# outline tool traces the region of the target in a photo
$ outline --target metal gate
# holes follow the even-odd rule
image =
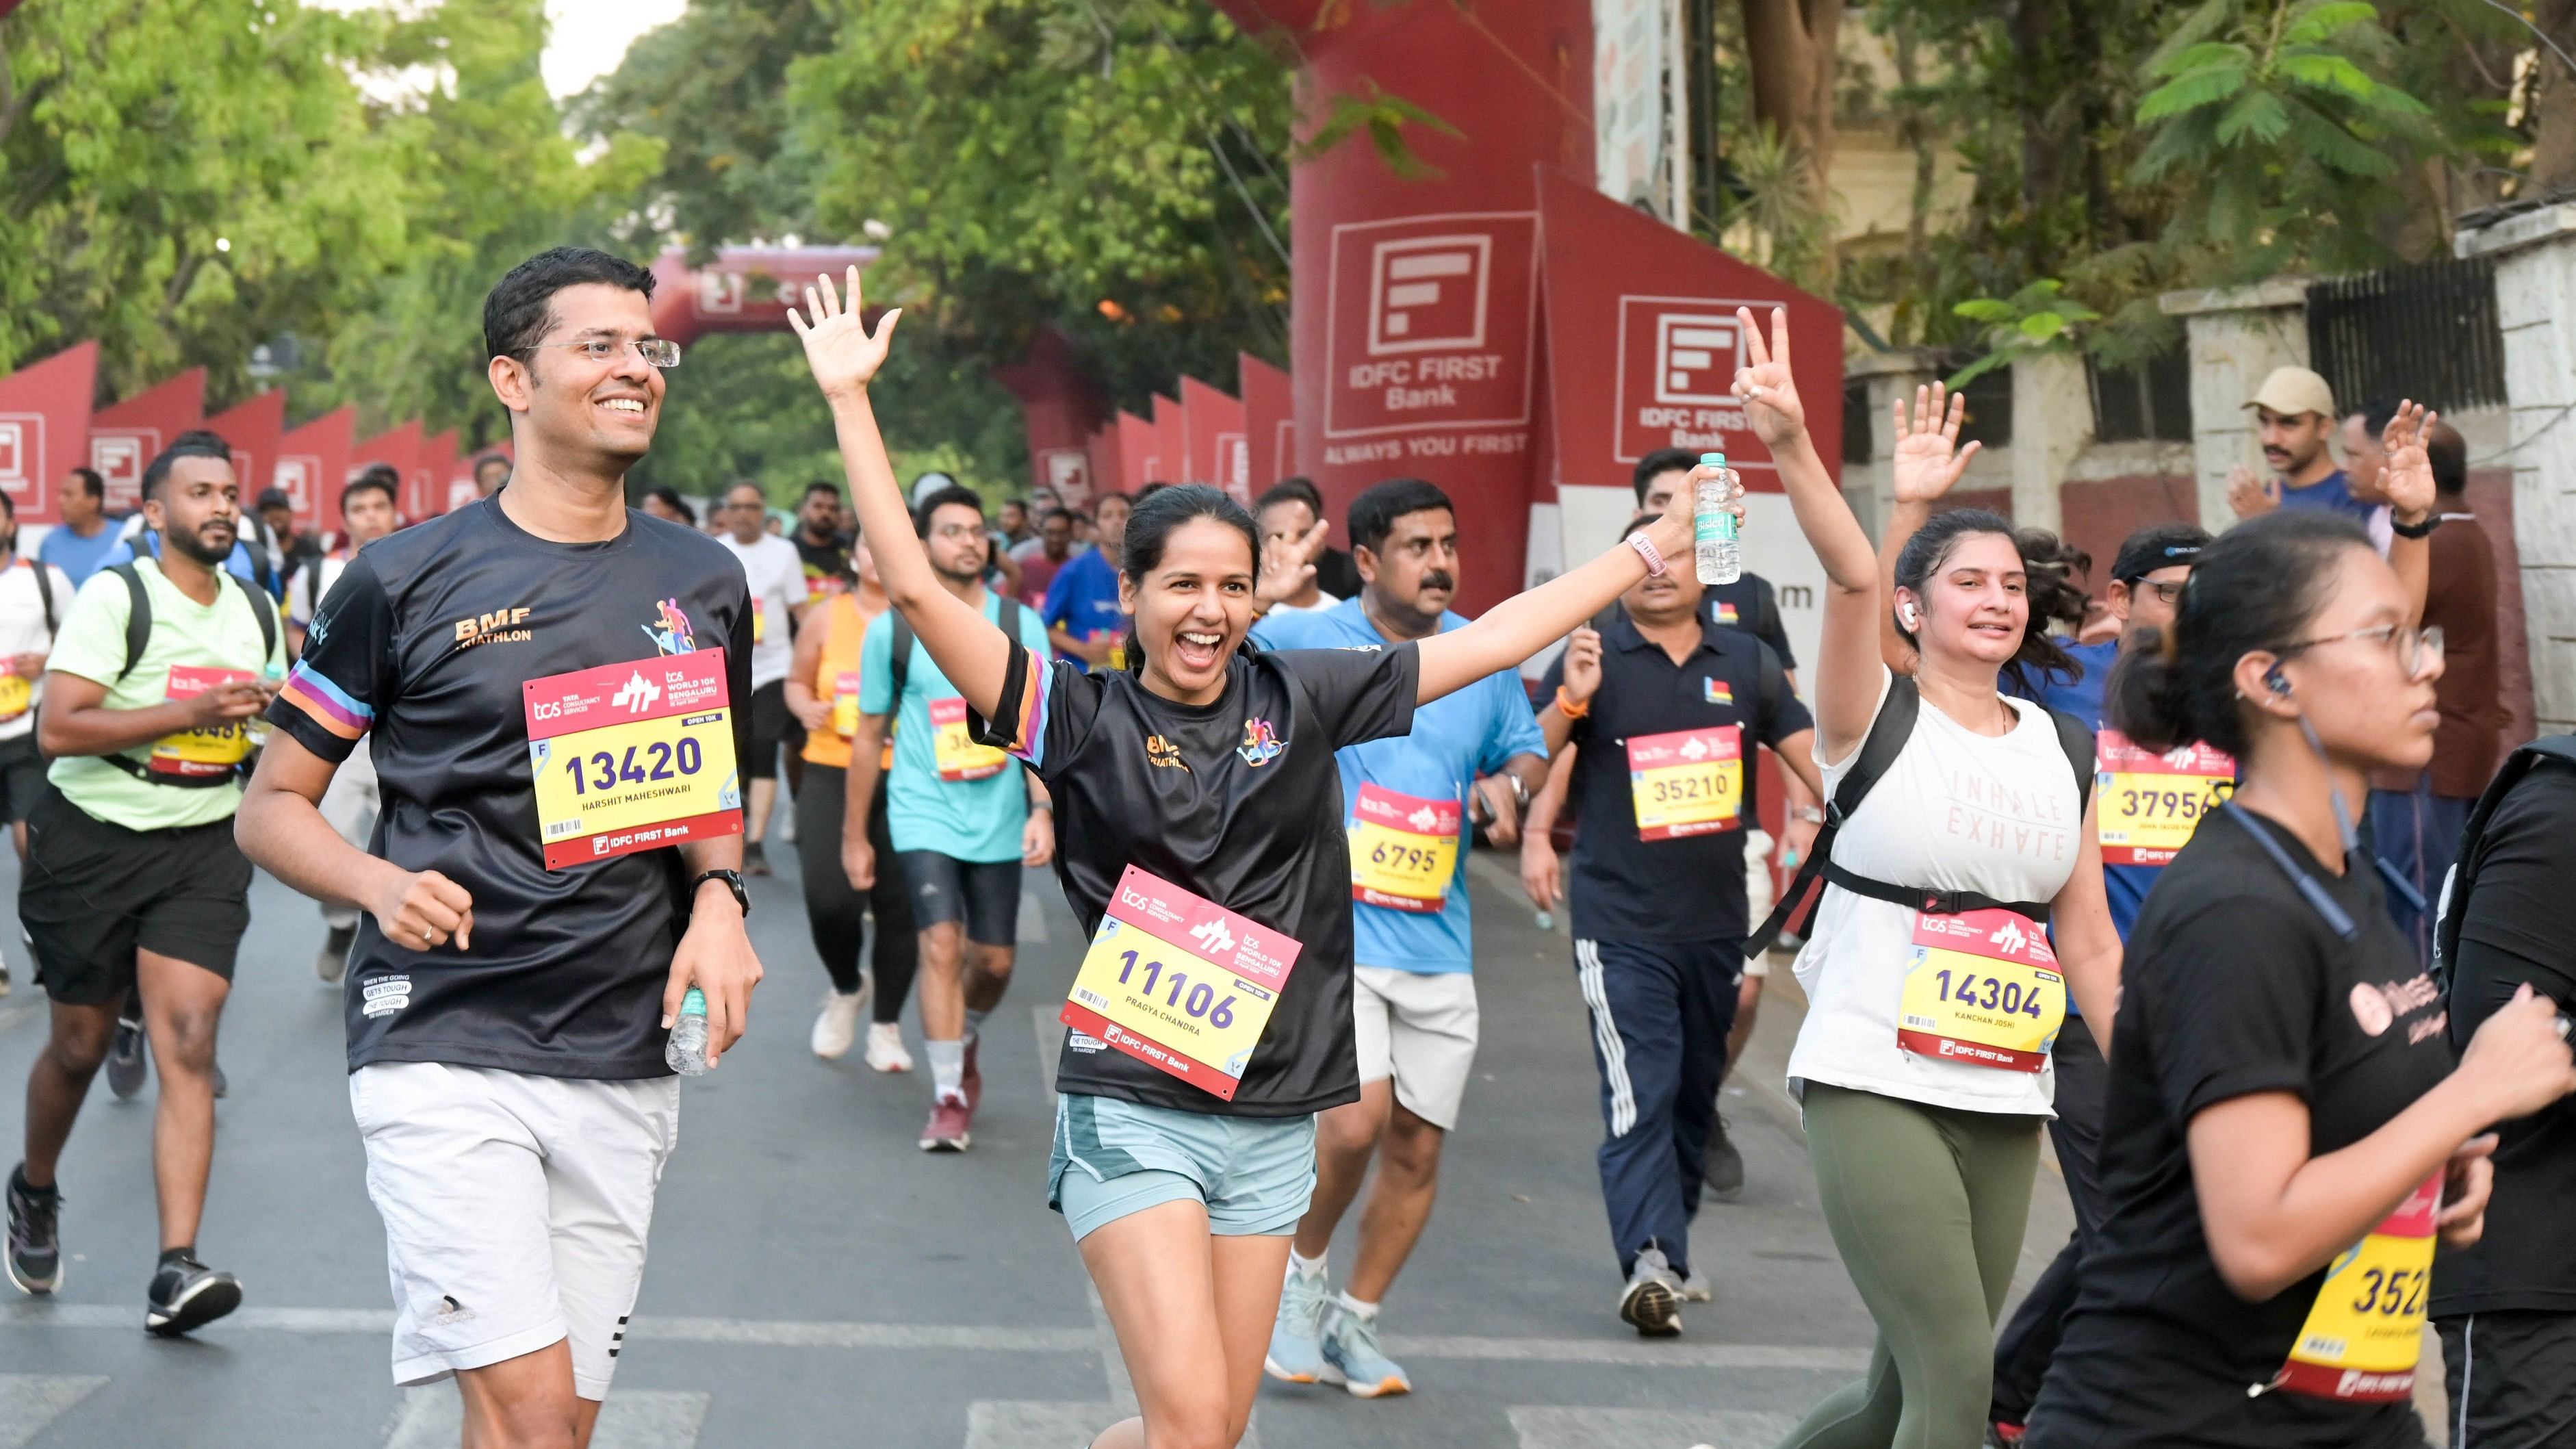
[[[2392,403],[2404,397],[2445,411],[2506,403],[2504,358],[2491,262],[2481,259],[2435,261],[2314,283],[2305,296],[2311,363],[2329,382],[2339,406],[2351,411],[2374,401]]]

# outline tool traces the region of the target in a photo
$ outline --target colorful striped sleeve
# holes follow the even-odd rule
[[[295,664],[278,696],[278,704],[293,706],[313,723],[334,736],[354,742],[372,728],[375,712],[305,661]]]

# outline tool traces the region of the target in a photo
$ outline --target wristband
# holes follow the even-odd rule
[[[2411,525],[2397,521],[2392,513],[2390,523],[2392,533],[2397,537],[2413,540],[2419,540],[2429,537],[2441,523],[2441,515],[2436,512],[2430,514],[2420,523]]]
[[[1589,712],[1588,702],[1577,703],[1569,699],[1564,686],[1560,685],[1556,691],[1555,704],[1561,713],[1570,719],[1581,719],[1587,717]]]
[[[1625,542],[1636,550],[1645,563],[1649,577],[1663,576],[1667,571],[1666,562],[1651,540],[1641,531],[1628,535]]]

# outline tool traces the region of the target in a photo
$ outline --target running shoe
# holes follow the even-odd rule
[[[932,1152],[964,1152],[971,1144],[971,1127],[973,1108],[964,1100],[937,1098],[918,1143],[921,1150]]]
[[[145,1327],[150,1333],[164,1337],[182,1335],[233,1312],[241,1303],[242,1287],[235,1275],[210,1269],[192,1258],[177,1258],[164,1263],[148,1288]]]
[[[1341,1384],[1352,1396],[1365,1398],[1410,1393],[1409,1376],[1379,1349],[1377,1321],[1342,1309],[1334,1313],[1332,1326],[1321,1341],[1322,1381]]]
[[[866,1066],[881,1073],[900,1073],[912,1070],[914,1063],[904,1044],[900,1024],[879,1022],[871,1024],[865,1051]]]
[[[1288,1383],[1309,1384],[1317,1382],[1325,1367],[1321,1347],[1321,1322],[1329,1300],[1326,1276],[1320,1272],[1309,1278],[1292,1267],[1287,1272],[1264,1365],[1267,1376]]]
[[[140,1019],[120,1016],[115,1028],[106,1068],[110,1090],[120,1100],[131,1099],[140,1091],[148,1077],[149,1067],[145,1033]]]
[[[772,876],[774,872],[766,857],[764,843],[755,841],[746,844],[742,874],[746,876]]]
[[[1708,1192],[1720,1203],[1733,1203],[1741,1199],[1745,1183],[1744,1165],[1740,1153],[1731,1141],[1728,1121],[1720,1114],[1706,1146],[1704,1179]]]
[[[971,1032],[964,1038],[962,1069],[960,1084],[969,1114],[980,1107],[982,1080],[978,1063],[980,1039],[979,1034]]]
[[[11,989],[11,976],[9,968],[4,961],[0,961],[0,998],[8,995]]]
[[[1683,1331],[1678,1309],[1680,1283],[1660,1248],[1650,1247],[1639,1254],[1619,1300],[1618,1311],[1621,1319],[1635,1327],[1641,1337],[1671,1337]]]
[[[1713,1302],[1713,1287],[1704,1270],[1694,1270],[1684,1278],[1678,1293],[1681,1300],[1687,1302]]]
[[[348,956],[353,944],[356,929],[354,924],[348,927],[330,927],[327,932],[326,941],[315,958],[315,968],[318,979],[326,983],[338,983],[344,975]]]
[[[22,1163],[9,1176],[6,1188],[7,1241],[4,1266],[9,1280],[24,1293],[49,1295],[60,1286],[63,1276],[58,1223],[61,1198],[57,1189],[36,1189],[25,1182]]]
[[[813,1054],[824,1060],[837,1060],[845,1055],[854,1043],[859,1013],[866,1000],[866,985],[863,978],[860,990],[845,994],[835,991],[828,992],[811,1032],[810,1044]]]

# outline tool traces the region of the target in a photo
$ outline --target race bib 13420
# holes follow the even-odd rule
[[[523,696],[541,843],[549,870],[742,831],[742,812],[723,650],[709,649],[566,673],[525,682]]]

